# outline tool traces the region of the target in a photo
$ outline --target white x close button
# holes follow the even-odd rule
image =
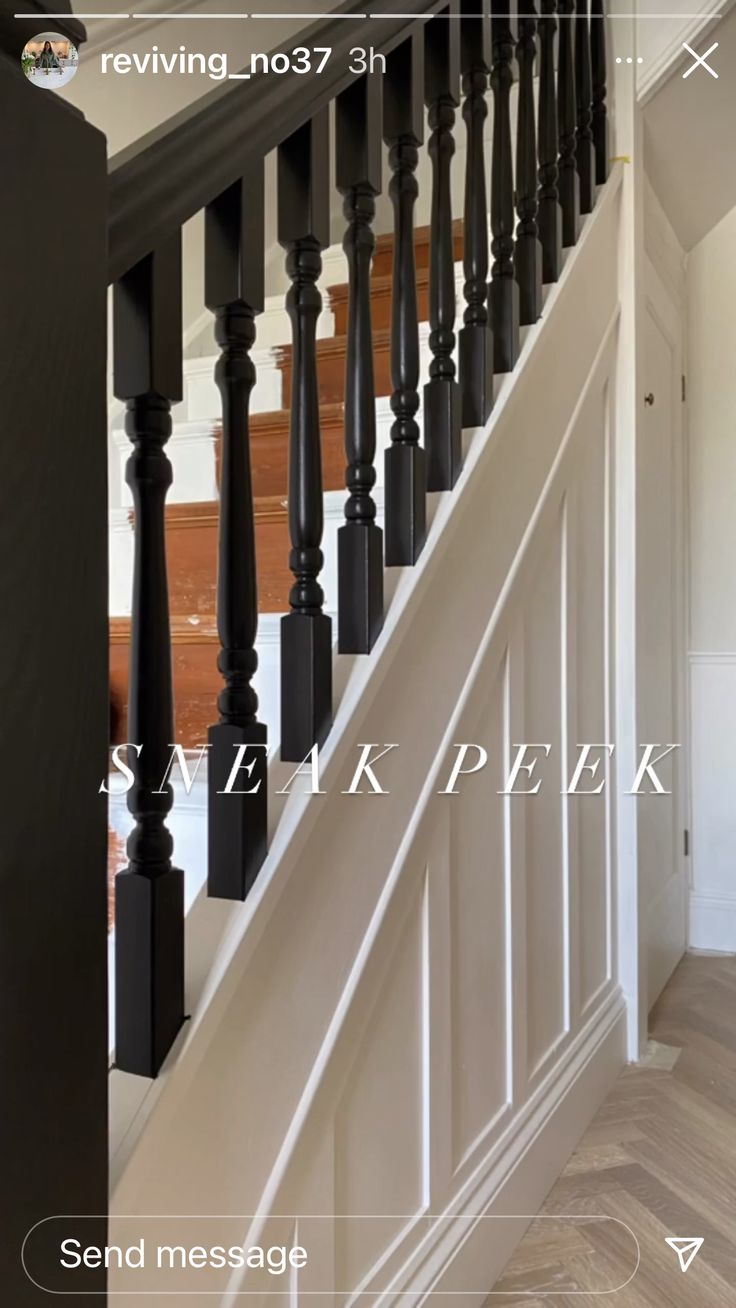
[[[713,78],[718,79],[718,74],[706,61],[708,57],[718,48],[719,42],[714,42],[704,54],[700,55],[687,43],[683,41],[683,47],[692,57],[694,62],[683,74],[683,80],[687,78],[699,67],[703,67]]]

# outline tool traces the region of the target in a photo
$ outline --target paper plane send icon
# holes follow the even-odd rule
[[[682,1273],[687,1272],[704,1242],[704,1237],[668,1237],[664,1241],[677,1253]]]

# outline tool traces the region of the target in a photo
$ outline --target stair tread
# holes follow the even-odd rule
[[[170,628],[172,642],[178,644],[194,644],[199,643],[220,644],[214,615],[203,615],[194,623],[190,614],[170,614]],[[119,615],[110,618],[110,644],[128,644],[130,640],[131,615]]]
[[[393,285],[393,274],[375,274],[371,279],[371,295],[390,293]],[[331,302],[339,302],[347,299],[349,292],[349,281],[330,285],[326,290]],[[427,286],[429,282],[429,268],[418,268],[416,272],[416,283],[418,289]]]
[[[249,421],[250,434],[257,432],[266,434],[269,428],[278,429],[281,425],[290,423],[291,412],[287,407],[282,409],[251,413]],[[344,401],[329,401],[320,404],[320,416],[321,422],[342,422],[344,417]],[[217,427],[216,436],[221,435],[222,426],[220,421]]]
[[[347,333],[333,336],[319,338],[316,343],[317,352],[318,356],[340,355],[346,353],[347,347]],[[391,328],[378,328],[373,330],[372,335],[374,350],[390,348]],[[277,363],[280,364],[289,359],[292,353],[292,342],[287,342],[274,347]],[[337,403],[330,400],[330,404]]]
[[[378,295],[390,294],[393,286],[393,276],[391,272],[386,274],[374,274],[371,279],[371,296]],[[330,299],[331,305],[344,302],[348,299],[349,291],[349,282],[337,283],[324,288]],[[428,267],[421,267],[416,269],[416,283],[418,291],[427,288],[429,284],[430,272]],[[455,261],[455,268],[462,267],[461,261]]]
[[[376,235],[374,259],[378,259],[392,253],[394,240],[393,231]],[[430,224],[414,227],[414,240],[415,250],[419,248],[428,251],[431,238],[431,229]],[[462,241],[463,229],[463,218],[453,219],[453,236],[455,240]]]
[[[188,501],[174,501],[165,505],[166,518],[174,525],[180,521],[188,524],[199,521],[208,522],[219,516],[219,499],[204,499]],[[286,496],[278,494],[257,495],[253,498],[256,517],[275,512],[281,516],[286,510],[288,502]],[[134,521],[135,512],[132,506],[129,510],[129,520]]]

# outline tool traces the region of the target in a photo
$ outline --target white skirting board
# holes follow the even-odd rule
[[[692,650],[689,655],[691,803],[690,843],[691,877],[689,916],[689,943],[691,947],[719,952],[736,952],[736,880],[734,876],[734,839],[736,835],[736,811],[733,800],[736,772],[734,765],[733,741],[736,730],[736,650]]]
[[[724,953],[736,953],[736,896],[711,895],[692,891],[690,896],[689,919],[689,944],[691,948]]]

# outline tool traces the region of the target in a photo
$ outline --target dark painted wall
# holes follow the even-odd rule
[[[107,1199],[106,876],[106,810],[98,788],[105,771],[108,721],[107,666],[107,544],[105,352],[106,298],[105,140],[54,92],[36,89],[19,72],[16,56],[0,55],[0,466],[0,1137],[0,1299],[15,1308],[51,1302],[27,1280],[19,1257],[24,1235],[35,1222],[54,1213],[105,1213]],[[62,1301],[89,1305],[92,1299],[73,1296]]]

